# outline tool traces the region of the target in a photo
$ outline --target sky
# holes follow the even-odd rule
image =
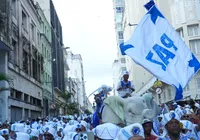
[[[112,0],[53,0],[53,2],[60,20],[62,26],[63,32],[63,41],[65,46],[69,46],[71,51],[75,54],[81,54],[83,60],[84,74],[86,90],[87,96],[99,87],[104,84],[109,86],[113,86],[113,75],[112,64],[117,56],[117,47],[115,31],[114,16],[113,5]]]

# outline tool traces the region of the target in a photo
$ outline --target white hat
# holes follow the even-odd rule
[[[80,124],[85,127],[86,130],[87,128],[87,123],[85,121],[81,121],[81,123]]]
[[[28,129],[27,128],[26,133],[33,137],[36,136],[34,137],[39,137],[39,133],[40,135],[39,130],[35,129]]]
[[[51,133],[49,134],[53,135],[53,138],[55,136],[56,132],[56,130],[50,126],[46,126],[44,129],[44,133]]]
[[[114,139],[116,138],[118,133],[120,129],[121,128],[116,125],[111,123],[106,123],[104,124],[98,125],[97,127],[93,129],[94,134],[98,137],[102,139]]]
[[[170,120],[175,119],[179,121],[180,121],[180,118],[178,114],[173,111],[169,111],[171,112],[164,114],[161,122],[164,127]]]
[[[75,120],[70,120],[69,123],[69,125],[72,125],[79,124],[79,122]]]
[[[180,121],[183,125],[183,129],[192,130],[193,130],[193,125],[190,121],[186,120],[182,120]]]
[[[25,130],[24,124],[20,123],[14,123],[16,124],[12,124],[11,127],[11,131],[20,132],[24,132]]]
[[[125,75],[129,75],[129,72],[127,71],[123,71],[123,77]]]
[[[186,105],[185,108],[191,108],[190,105]]]
[[[182,109],[180,108],[176,108],[175,111],[176,114],[179,115],[180,119],[183,114],[184,114]]]
[[[57,132],[63,132],[63,127],[62,126],[58,126],[57,128]]]
[[[0,132],[1,135],[9,135],[9,130],[7,129],[1,129]]]
[[[78,140],[78,133],[74,132],[68,132],[70,133],[66,133],[68,134],[64,136],[63,140]]]
[[[195,108],[196,106],[199,110],[200,108],[200,104],[196,103],[195,104]]]
[[[176,101],[175,103],[174,101],[173,105],[177,105]]]
[[[68,132],[75,132],[76,128],[76,126],[74,125],[70,125],[66,126],[63,130],[64,135],[67,135]]]
[[[186,114],[192,114],[192,112],[189,108],[185,108],[187,109],[182,110],[183,115]]]
[[[141,122],[142,125],[146,123],[152,123],[152,120],[148,119],[143,119]]]
[[[142,125],[138,123],[136,123],[125,127],[121,129],[118,135],[118,139],[121,140],[127,140],[131,138],[133,136],[143,136],[141,137],[145,138],[144,135],[144,131]]]
[[[30,139],[29,135],[23,132],[16,132],[17,137],[16,140],[29,140]]]
[[[37,129],[38,125],[37,122],[34,122],[31,126],[32,129]]]

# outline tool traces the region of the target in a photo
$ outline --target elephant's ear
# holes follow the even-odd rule
[[[154,116],[153,114],[153,110],[151,109],[144,109],[141,116],[141,121],[145,119],[148,119],[153,120]]]
[[[110,107],[113,111],[120,119],[124,121],[124,99],[118,96],[111,96],[109,97],[104,100],[104,104]]]
[[[153,113],[156,117],[156,115],[160,114],[160,109],[157,104],[154,100],[152,94],[153,93],[147,93],[142,96],[146,103],[148,109],[152,109],[153,111]]]

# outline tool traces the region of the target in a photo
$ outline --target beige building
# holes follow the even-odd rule
[[[37,12],[35,6],[32,1],[22,0],[12,0],[11,7],[11,15],[9,16],[11,19],[11,42],[12,51],[9,53],[8,60],[8,74],[13,80],[13,86],[11,87],[9,96],[7,100],[8,102],[8,114],[5,115],[9,121],[17,121],[22,119],[26,119],[29,117],[35,118],[36,117],[43,116],[43,102],[42,80],[43,62],[42,49],[40,46],[40,17]]]
[[[164,15],[168,20],[174,27],[187,44],[198,59],[200,60],[199,54],[200,52],[200,31],[199,26],[200,20],[199,22],[200,16],[200,4],[198,0],[169,0],[163,1],[155,0],[157,6]],[[129,72],[130,70],[130,79],[135,85],[136,93],[141,94],[148,92],[154,92],[154,98],[160,103],[166,102],[172,100],[173,100],[175,92],[174,88],[168,85],[163,83],[162,89],[162,93],[158,95],[153,87],[154,83],[158,80],[142,67],[136,64],[128,56],[126,62],[126,67]],[[125,0],[125,9],[123,19],[124,41],[128,40],[132,34],[139,21],[142,19],[143,15],[148,11],[142,6],[150,0]],[[184,97],[191,95],[192,98],[196,98],[199,93],[200,95],[200,77],[198,72],[193,79],[189,83],[184,90]]]

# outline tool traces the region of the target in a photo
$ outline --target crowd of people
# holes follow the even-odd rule
[[[76,115],[70,115],[55,117],[49,117],[33,119],[28,118],[26,121],[21,121],[12,123],[8,122],[0,123],[0,140],[200,140],[200,104],[192,100],[184,103],[175,103],[163,104],[159,105],[160,110],[158,114],[152,119],[143,118],[140,122],[134,123],[130,125],[124,125],[114,124],[109,122],[103,123],[103,119],[100,112],[105,107],[101,106],[105,96],[98,94],[98,101],[96,98],[97,106],[99,102],[100,104],[99,109],[96,110],[99,119],[97,123],[93,113],[89,115],[84,114]],[[121,98],[129,98],[134,90],[134,85],[128,80],[129,74],[127,71],[123,73],[123,78],[121,82],[119,82],[117,89]],[[103,92],[102,92],[102,94],[108,94]]]
[[[166,109],[166,105],[160,105],[161,113],[157,116],[153,120],[145,119],[140,122],[129,125],[130,126],[121,127],[111,123],[102,123],[94,128],[92,124],[92,115],[82,115],[78,117],[75,117],[71,115],[57,117],[55,118],[47,118],[27,119],[26,121],[22,121],[13,123],[7,122],[1,123],[0,128],[0,140],[76,140],[80,139],[80,133],[85,133],[85,132],[93,134],[95,140],[200,140],[200,105],[197,103],[190,104],[186,104],[181,106],[176,103],[168,105],[169,112],[165,113]]]

